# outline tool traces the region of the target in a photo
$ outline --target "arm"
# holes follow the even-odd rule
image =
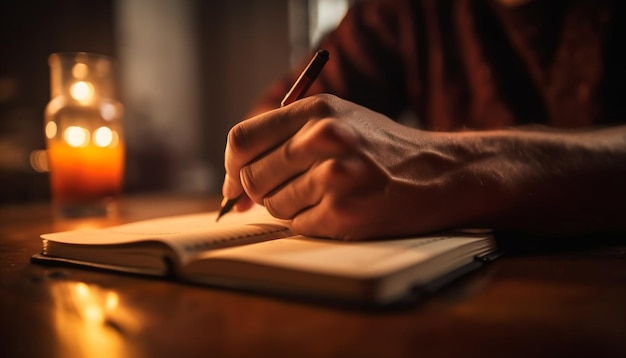
[[[223,190],[226,197],[233,197],[244,191],[254,202],[265,205],[274,216],[291,220],[294,232],[308,235],[347,239],[408,235],[461,227],[488,227],[496,229],[512,229],[542,233],[613,231],[626,229],[626,189],[622,183],[626,177],[626,126],[573,131],[558,131],[545,128],[449,133],[422,131],[405,127],[380,114],[330,95],[319,95],[303,99],[283,108],[268,112],[238,124],[230,131],[225,155],[227,175]]]

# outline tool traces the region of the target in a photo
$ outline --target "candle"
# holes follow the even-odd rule
[[[83,53],[66,53],[50,55],[52,97],[46,108],[45,124],[44,128],[46,137],[52,199],[59,213],[64,216],[82,216],[96,214],[101,215],[111,213],[111,206],[121,192],[124,173],[124,162],[125,146],[122,134],[122,105],[113,98],[112,87],[111,59],[103,56]]]

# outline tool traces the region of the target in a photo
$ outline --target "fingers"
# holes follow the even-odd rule
[[[236,125],[229,131],[225,153],[225,162],[226,176],[222,191],[225,197],[235,197],[243,191],[240,180],[240,171],[243,166],[283,143],[297,132],[309,121],[327,116],[332,110],[324,96],[316,96],[303,99],[291,105],[264,113]]]
[[[375,177],[382,178],[379,174],[367,175],[374,172],[363,159],[356,156],[350,156],[342,158],[330,158],[320,163],[292,180],[263,199],[263,204],[273,216],[283,219],[292,219],[304,211],[316,206],[329,198],[343,198],[350,197],[356,193],[365,192],[364,187],[380,187],[382,182]]]
[[[356,198],[352,197],[338,196],[331,193],[326,193],[320,202],[301,211],[291,221],[291,228],[294,232],[303,233],[309,236],[348,240],[362,239],[366,235],[370,221],[363,212],[354,209],[360,204]]]
[[[245,190],[254,201],[259,203],[270,193],[311,168],[315,164],[330,158],[341,158],[355,152],[358,147],[359,136],[348,127],[335,120],[324,119],[319,121],[310,122],[290,139],[265,156],[243,167],[241,171],[241,181]]]
[[[287,120],[286,111],[281,109],[268,112],[242,122],[236,125],[229,131],[225,153],[225,163],[226,175],[223,190],[223,196],[231,198],[241,194],[243,190],[240,180],[240,171],[242,166],[274,147],[281,143],[292,135],[299,129],[297,117],[292,120]],[[273,118],[275,122],[270,122],[268,118]]]
[[[246,211],[251,208],[254,204],[254,202],[246,195],[242,195],[238,201],[237,202],[234,208],[237,212],[242,212]]]

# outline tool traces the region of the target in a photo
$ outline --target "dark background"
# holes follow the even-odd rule
[[[160,125],[142,111],[143,104],[129,100],[127,89],[120,85],[119,98],[126,108],[127,137],[135,139],[127,144],[127,173],[124,193],[181,190],[188,178],[189,182],[200,181],[202,185],[190,186],[192,192],[219,193],[223,171],[223,151],[227,130],[243,117],[248,107],[273,78],[288,70],[290,51],[288,13],[288,0],[256,1],[252,0],[216,1],[186,0],[196,65],[194,71],[197,121],[181,122],[198,134],[192,155],[198,169],[182,179],[177,175],[182,172],[179,164],[189,160],[189,153],[184,153],[184,159],[168,139],[157,136]],[[45,200],[49,198],[48,174],[35,171],[28,162],[32,151],[45,149],[43,130],[43,113],[50,96],[48,57],[52,52],[75,51],[97,52],[120,60],[120,45],[125,34],[119,31],[119,3],[113,0],[46,0],[42,1],[4,1],[0,3],[0,120],[0,203]],[[139,0],[145,6],[168,0],[158,0],[153,3]],[[163,86],[159,91],[173,90]],[[168,33],[166,28],[160,36]]]

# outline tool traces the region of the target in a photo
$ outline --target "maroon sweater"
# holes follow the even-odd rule
[[[413,110],[426,129],[445,130],[502,128],[516,124],[541,123],[559,127],[577,127],[626,121],[625,57],[617,50],[624,45],[624,0],[538,0],[515,6],[507,6],[494,0],[366,0],[356,3],[336,30],[327,36],[318,46],[330,51],[330,59],[322,73],[308,94],[327,92],[363,105],[394,118],[407,109]],[[277,106],[305,63],[301,67],[278,82],[262,97],[261,104]]]

